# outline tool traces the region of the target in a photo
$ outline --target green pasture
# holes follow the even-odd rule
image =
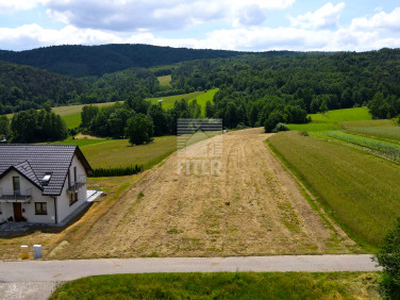
[[[336,143],[332,143],[309,136],[303,136],[298,132],[294,131],[276,134],[268,140],[271,147],[278,155],[310,189],[326,208],[327,212],[333,215],[344,227],[352,238],[364,245],[375,247],[381,243],[382,238],[393,225],[396,219],[400,214],[400,186],[398,182],[400,175],[400,170],[399,166],[364,152]]]

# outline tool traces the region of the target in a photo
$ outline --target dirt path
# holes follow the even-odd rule
[[[73,258],[160,256],[218,256],[327,253],[350,253],[354,247],[354,242],[342,233],[331,229],[310,206],[301,194],[295,182],[266,148],[264,141],[267,137],[259,128],[223,134],[223,152],[220,168],[220,176],[178,173],[178,153],[173,154],[162,164],[142,176],[135,186],[103,215],[77,244],[66,247],[62,257]],[[202,155],[214,140],[210,139],[190,146],[186,151],[192,155]]]

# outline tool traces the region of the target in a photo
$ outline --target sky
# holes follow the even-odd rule
[[[342,1],[304,0],[160,0],[0,0],[0,49],[20,51],[48,46],[70,44],[97,45],[115,43],[138,43],[165,46],[201,49],[217,49],[247,51],[289,50],[302,51],[360,51],[377,50],[385,47],[392,48],[400,48],[400,0],[346,0]]]

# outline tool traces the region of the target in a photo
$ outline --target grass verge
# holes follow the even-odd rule
[[[400,212],[400,204],[397,200],[400,196],[400,188],[397,183],[400,176],[400,168],[394,164],[345,146],[328,142],[311,137],[305,137],[296,132],[288,132],[273,136],[269,140],[269,146],[283,158],[286,164],[299,178],[320,200],[326,212],[331,214],[344,228],[353,239],[365,247],[372,246],[372,249],[380,244],[382,236],[391,228]]]
[[[97,276],[85,278],[70,282],[59,288],[54,292],[50,299],[177,299],[316,299],[379,299],[378,284],[379,273],[207,273],[165,274],[133,274]]]

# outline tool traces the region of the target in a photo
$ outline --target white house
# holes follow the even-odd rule
[[[7,220],[18,221],[26,221],[34,223],[42,223],[57,224],[61,222],[83,204],[86,200],[86,176],[93,171],[78,146],[74,145],[34,145],[12,144],[0,144],[0,222]]]

